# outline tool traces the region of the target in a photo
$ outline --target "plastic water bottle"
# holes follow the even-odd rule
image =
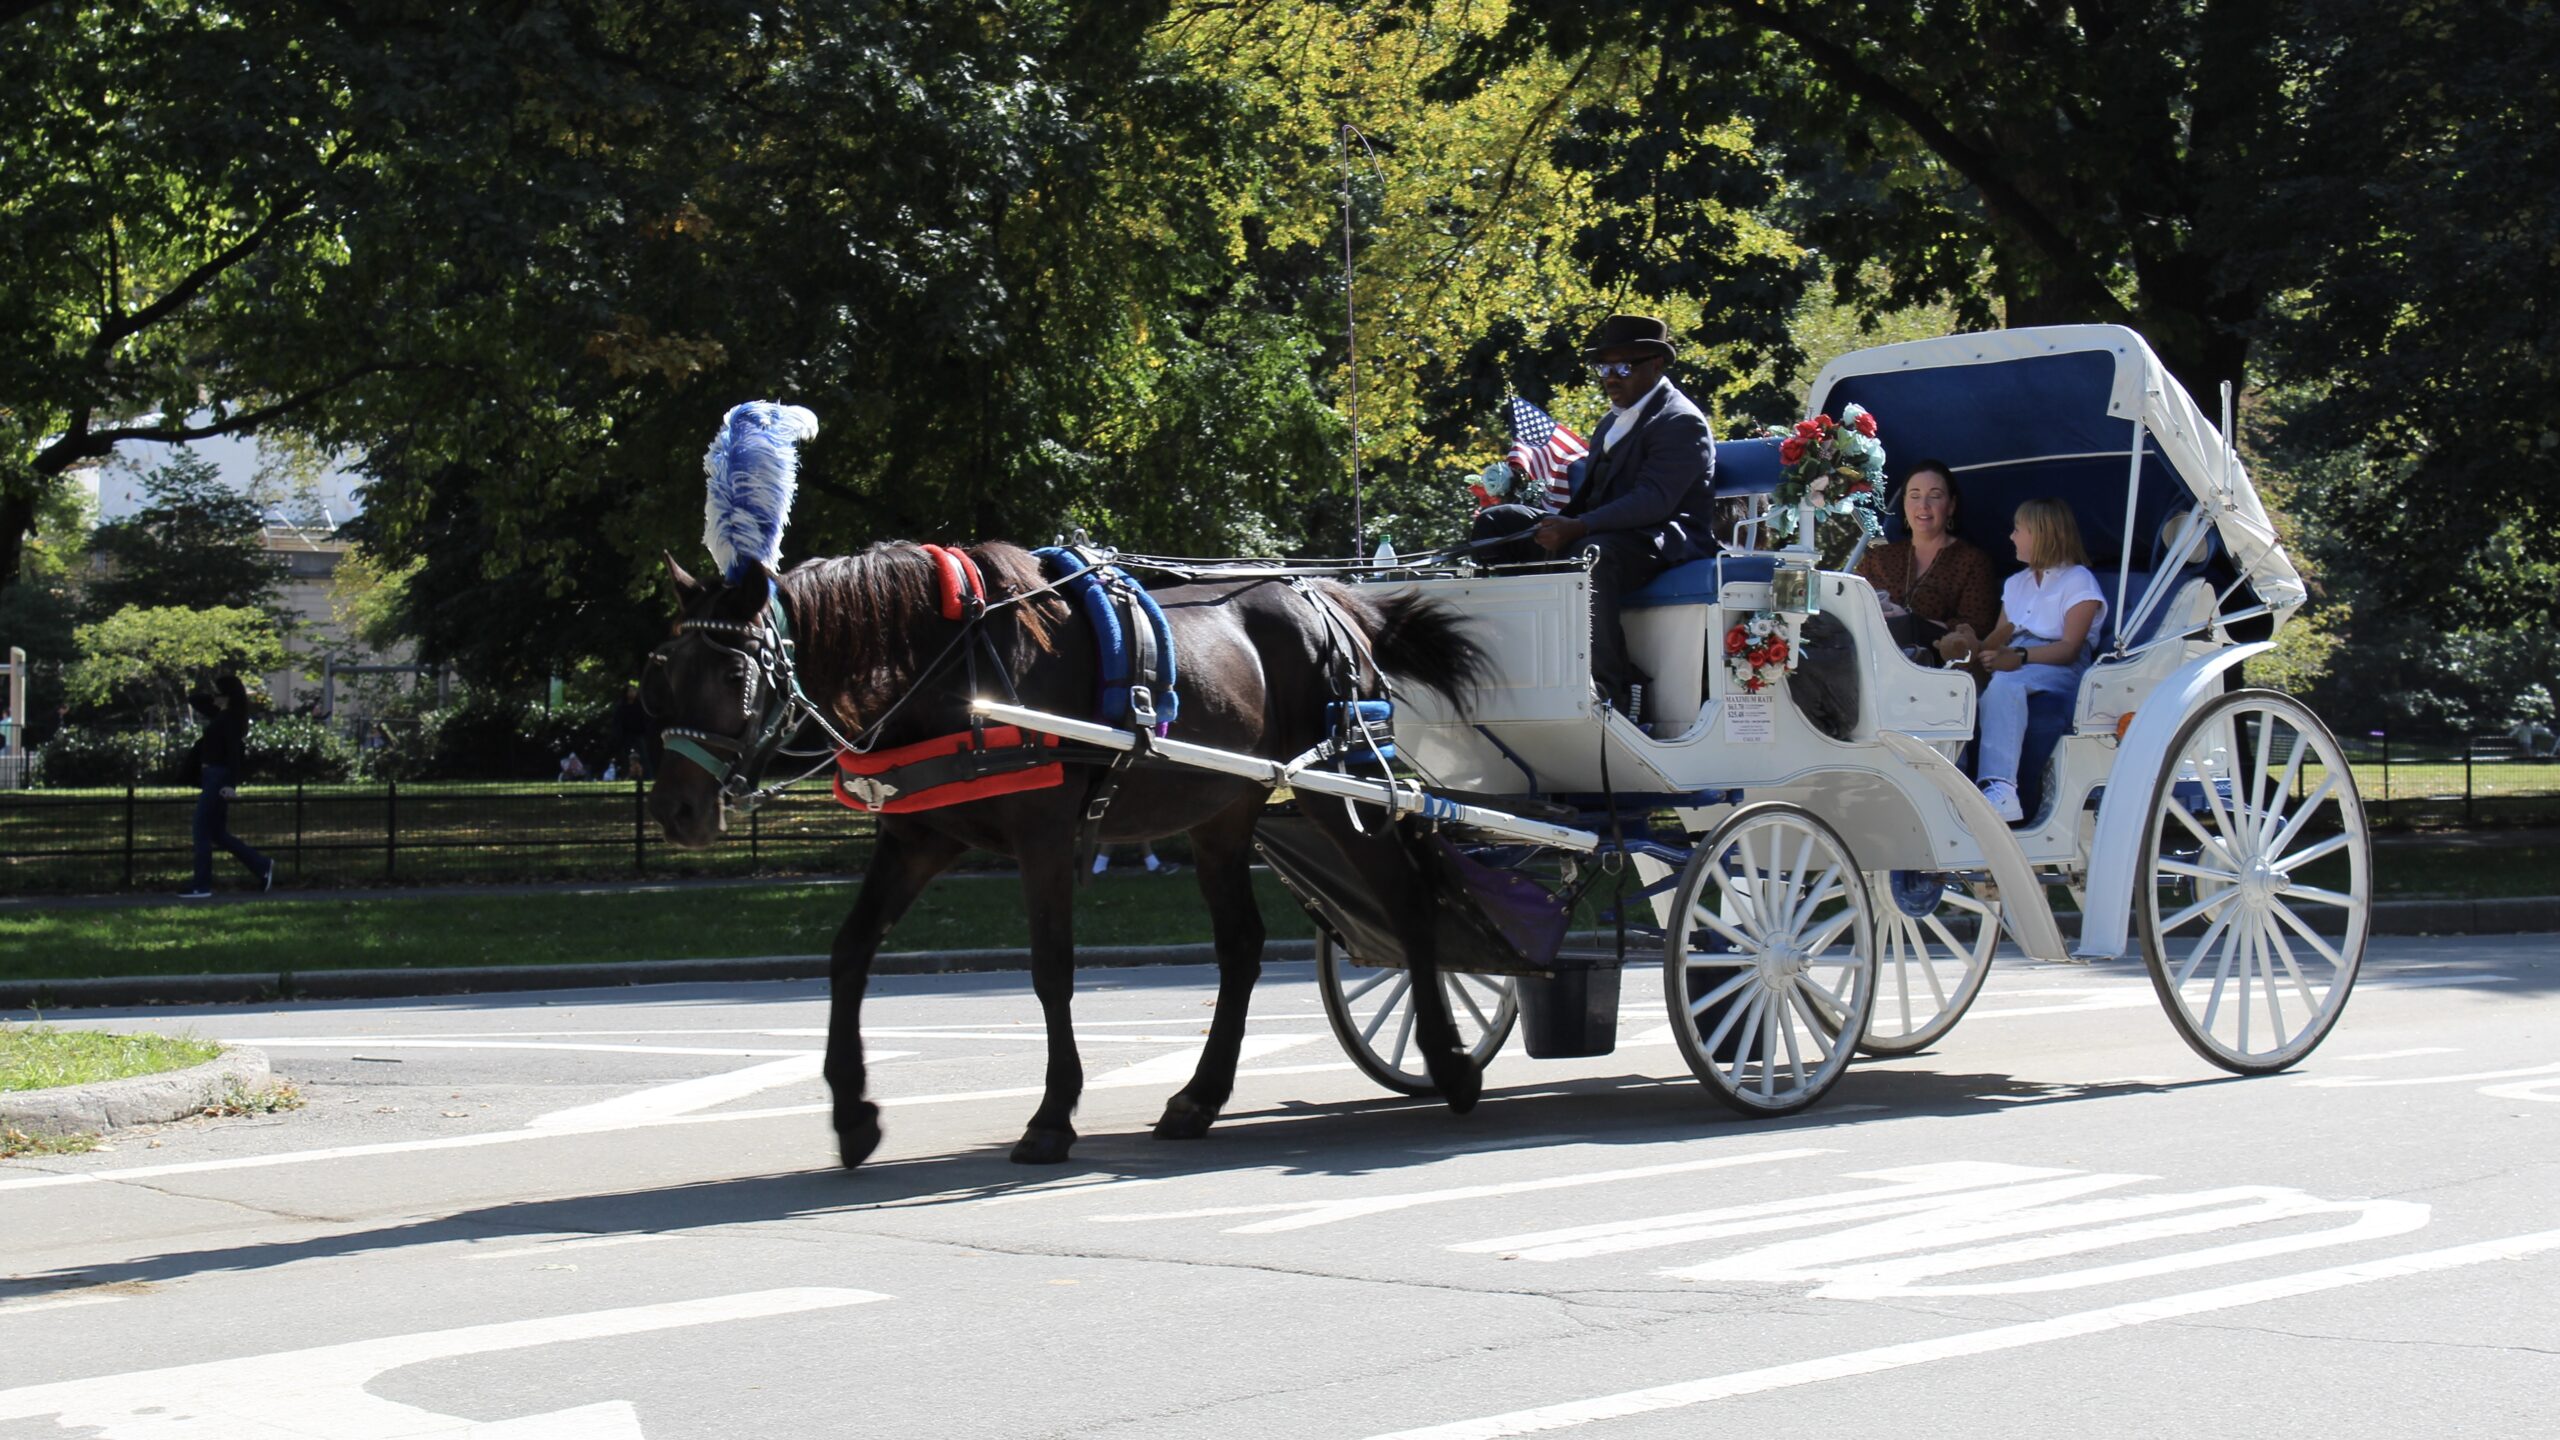
[[[1387,539],[1383,536],[1372,558],[1373,565],[1383,568],[1392,566],[1397,558],[1395,550]]]

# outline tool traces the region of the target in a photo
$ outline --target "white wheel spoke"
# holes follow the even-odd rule
[[[1408,992],[1410,981],[1409,971],[1395,971],[1396,986],[1362,1030],[1362,1040],[1374,1049],[1377,1033],[1389,1017],[1395,1013]]]
[[[1752,1008],[1752,1004],[1748,1000],[1727,1006],[1724,1014],[1715,1028],[1704,1040],[1701,1048],[1703,1052],[1711,1056],[1723,1047],[1723,1043]],[[1754,975],[1746,975],[1740,978],[1746,981],[1756,979]]]
[[[1448,983],[1449,992],[1460,1002],[1473,1017],[1482,1030],[1493,1029],[1493,1022],[1468,988],[1459,982],[1457,977],[1451,976]]]
[[[1391,1067],[1400,1070],[1413,1032],[1418,1006],[1408,1005],[1403,1007],[1392,1054],[1389,1061]]]
[[[1787,997],[1790,1004],[1803,1015],[1807,1023],[1807,1037],[1818,1049],[1817,1062],[1827,1063],[1839,1045],[1853,1043],[1855,1037],[1838,1035],[1839,1025],[1837,1019],[1823,1013],[1806,985],[1800,982],[1789,987]],[[1826,1042],[1825,1035],[1836,1037]]]
[[[2288,761],[2272,793],[2271,806],[2274,813],[2282,816],[2285,812],[2284,800],[2291,791],[2300,773],[2304,758],[2313,748],[2310,735],[2297,731]],[[2288,823],[2287,833],[2297,824],[2301,815],[2317,808],[2316,802],[2306,800],[2304,804],[2295,808]],[[2264,848],[2264,854],[2281,853],[2284,842],[2280,839]]]
[[[2344,958],[2294,911],[2279,898],[2271,903],[2272,912],[2326,960],[2336,970],[2342,972],[2346,969]]]
[[[1924,922],[1945,946],[1950,957],[1960,963],[1970,963],[1970,955],[1933,912]],[[1937,966],[1933,963],[1924,964],[1924,971],[1928,974],[1933,994],[1941,1009],[1948,1003],[1946,993],[1937,974]]]
[[[1846,894],[1839,868],[1835,866],[1826,871],[1791,909],[1787,923],[1787,933],[1792,934],[1800,933],[1823,902]]]
[[[2331,837],[2294,855],[2288,856],[2273,863],[2273,869],[2288,875],[2297,867],[2312,863],[2352,844],[2355,837],[2344,833]]]
[[[1346,1002],[1356,1001],[1381,984],[1400,979],[1405,972],[1382,968],[1360,982],[1357,986],[1345,991],[1343,997]]]
[[[2283,1045],[2289,1033],[2285,1023],[2274,949],[2281,929],[2271,918],[2261,917],[2258,927],[2257,943],[2261,969],[2266,985],[2266,1014],[2277,1048]]]
[[[1726,922],[1704,906],[1693,904],[1690,908],[1692,924],[1702,924],[1714,931],[1728,943],[1740,949],[1747,950],[1757,948],[1759,942]]]
[[[2201,788],[2223,834],[2236,840],[2245,839],[2245,833],[2238,825],[2226,806],[2215,778],[2200,759],[2196,766],[2201,782]],[[2236,727],[2231,727],[2224,751],[2226,764],[2234,759],[2236,750]]]
[[[2240,892],[2235,888],[2226,888],[2200,900],[2175,914],[2158,922],[2162,935],[2173,933],[2190,921],[2236,897]]]
[[[2235,931],[2240,947],[2240,985],[2237,1024],[2237,1049],[2244,1054],[2250,1051],[2249,1043],[2252,997],[2256,982],[2255,970],[2260,948],[2260,934],[2257,926],[2251,925]]]
[[[2237,874],[2163,856],[2157,863],[2157,868],[2163,872],[2201,880],[2209,880],[2227,885],[2238,883],[2241,877]]]
[[[2190,953],[2186,962],[2173,979],[2173,986],[2182,989],[2193,977],[2200,965],[2205,952],[2228,927],[2236,911],[2227,911],[2209,926]]]
[[[1706,1011],[1755,980],[1757,974],[1746,972],[1734,976],[1690,1003],[1689,1013],[1693,1021],[1701,1016]],[[1731,1020],[1728,1014],[1727,1023]]]
[[[2270,856],[2281,855],[2337,788],[2339,783],[2338,777],[2334,772],[2322,780],[2322,784],[2297,807],[2285,826],[2264,852]]]
[[[1800,1090],[1806,1086],[1806,1077],[1797,1040],[1797,1021],[1793,1006],[1782,1003],[1776,1007],[1775,1022],[1783,1039],[1793,1089]],[[1764,1082],[1764,1095],[1768,1091]]]
[[[2221,856],[2226,863],[2236,867],[2238,863],[2231,851],[2226,838],[2207,830],[2184,806],[2164,797],[2167,813],[2179,822],[2207,849]]]
[[[2242,932],[2235,928],[2225,927],[2225,936],[2219,952],[2219,961],[2206,1006],[2199,1028],[2211,1034],[2240,944]]]
[[[2274,712],[2262,712],[2258,718],[2258,739],[2255,749],[2255,775],[2249,781],[2250,807],[2253,813],[2253,836],[2262,852],[2271,829],[2277,808],[2266,790],[2270,775],[2278,721]]]
[[[2307,1015],[2316,1016],[2320,1008],[2319,1002],[2299,966],[2280,924],[2270,924],[2268,928],[2284,967],[2301,996]]]
[[[2346,908],[2355,907],[2358,903],[2355,897],[2333,890],[2296,884],[2288,886],[2283,893],[2287,896],[2311,901],[2317,903]]]
[[[1845,909],[1823,923],[1822,927],[1804,941],[1802,948],[1807,955],[1818,956],[1825,954],[1844,930],[1854,923],[1856,915],[1853,910]]]
[[[1762,1021],[1767,1005],[1767,992],[1759,989],[1743,1008],[1745,1012],[1744,1024],[1728,1072],[1733,1088],[1738,1092],[1744,1088],[1742,1076],[1743,1069],[1751,1060],[1754,1048],[1759,1040]]]

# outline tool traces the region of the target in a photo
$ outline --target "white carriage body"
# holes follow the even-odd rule
[[[1596,706],[1589,677],[1588,579],[1569,570],[1401,581],[1465,610],[1491,655],[1494,674],[1461,715],[1429,696],[1406,696],[1396,727],[1405,754],[1444,786],[1487,794],[1658,796],[1698,834],[1733,800],[1791,799],[1824,815],[1870,869],[1985,872],[2010,899],[2012,934],[2031,955],[2058,960],[2065,949],[2033,871],[2053,873],[2084,892],[2081,956],[2116,955],[2125,943],[2140,825],[2169,738],[2194,705],[2220,692],[2223,672],[2266,646],[2233,638],[2228,626],[2255,619],[2270,633],[2302,602],[2304,591],[2239,460],[2139,336],[2117,326],[2071,326],[1950,337],[1863,350],[1827,366],[1811,392],[1815,412],[1854,401],[1876,414],[1900,464],[1930,453],[1948,458],[1975,506],[2004,528],[2017,493],[2065,493],[2082,512],[2122,513],[2115,539],[2085,518],[2110,617],[2044,776],[2046,800],[2031,825],[2001,824],[1953,759],[1975,732],[1975,687],[1963,673],[1915,666],[1892,644],[1874,591],[1855,573],[1821,573],[1817,608],[1842,623],[1857,654],[1858,715],[1844,740],[1817,731],[1783,694],[1747,697],[1731,682],[1720,652],[1728,626],[1771,607],[1770,557],[1743,552],[1682,567],[1630,599],[1623,619],[1631,655],[1652,680],[1647,706],[1657,737]],[[2218,543],[2228,579],[2219,587],[2202,559]]]

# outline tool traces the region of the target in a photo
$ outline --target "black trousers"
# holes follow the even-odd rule
[[[1587,535],[1572,551],[1552,557],[1525,538],[1485,549],[1477,557],[1487,563],[1524,563],[1546,558],[1565,559],[1591,555],[1591,669],[1605,699],[1623,709],[1630,687],[1650,679],[1632,663],[1619,617],[1624,596],[1648,583],[1670,567],[1652,531],[1621,531]],[[1540,513],[1526,506],[1502,505],[1481,510],[1472,525],[1473,540],[1515,536],[1535,525]]]

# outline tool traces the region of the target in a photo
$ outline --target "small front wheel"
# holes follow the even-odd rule
[[[1841,1078],[1867,1025],[1875,996],[1874,934],[1869,889],[1846,843],[1831,827],[1804,809],[1782,801],[1746,806],[1729,816],[1692,855],[1676,891],[1665,955],[1665,994],[1673,1036],[1692,1071],[1728,1106],[1749,1115],[1783,1115],[1813,1104]]]
[[[1436,1094],[1415,1036],[1416,1022],[1409,970],[1359,966],[1326,934],[1319,933],[1316,958],[1318,987],[1329,1024],[1348,1055],[1361,1071],[1389,1090],[1416,1097]],[[1442,971],[1440,979],[1461,1043],[1479,1070],[1489,1064],[1507,1040],[1519,1017],[1517,982],[1513,977]]]
[[[1877,910],[1877,1000],[1859,1048],[1871,1056],[1901,1056],[1925,1050],[1949,1032],[1978,996],[1988,975],[2001,932],[1998,902],[1981,900],[1954,877],[1933,872],[1893,871],[1868,876]]]

